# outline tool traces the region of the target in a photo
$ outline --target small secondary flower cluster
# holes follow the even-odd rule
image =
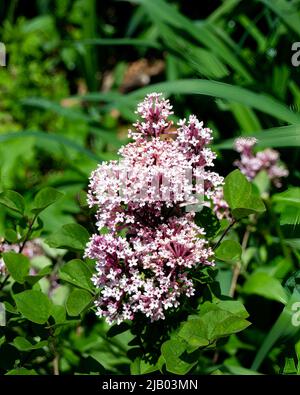
[[[43,245],[42,240],[38,238],[31,240],[27,241],[23,249],[22,250],[22,254],[31,259],[45,255],[45,251]],[[54,271],[45,278],[48,280],[49,287],[48,285],[48,295],[51,296],[58,286],[58,276]],[[0,254],[7,252],[13,252],[20,253],[20,244],[14,243],[13,245],[3,241],[0,241]],[[9,274],[3,258],[0,257],[0,278]],[[39,270],[37,270],[34,266],[30,266],[29,275],[33,276],[38,274]]]
[[[268,148],[262,151],[260,151],[255,154],[254,155],[253,148],[257,142],[256,138],[239,137],[235,142],[235,147],[236,151],[240,153],[241,158],[234,163],[249,180],[253,180],[260,171],[265,170],[267,173],[269,178],[273,183],[276,187],[281,187],[281,177],[287,177],[289,173],[285,167],[279,163],[279,152],[275,150]]]
[[[265,170],[271,182],[277,187],[281,187],[281,177],[287,177],[289,173],[287,169],[279,162],[279,152],[275,150],[268,148],[255,154],[253,149],[257,142],[257,139],[253,137],[241,137],[236,140],[234,146],[236,151],[240,154],[240,159],[235,161],[234,163],[247,178],[249,181],[253,180],[260,171]],[[223,191],[222,187],[218,187],[212,199],[214,212],[219,219],[226,218],[230,218],[230,213],[228,204],[224,199]]]
[[[27,241],[23,249],[22,254],[23,254],[29,258],[33,258],[37,256],[43,255],[43,249],[42,247],[39,239],[37,239],[33,240]],[[1,242],[0,240],[0,253],[9,252],[14,252],[18,253],[20,249],[20,245],[18,244],[10,244],[3,241]],[[2,275],[6,275],[7,273],[7,269],[4,260],[0,256],[0,276]]]
[[[198,265],[213,265],[212,252],[207,243],[204,230],[194,223],[195,212],[185,212],[183,206],[197,202],[196,196],[202,195],[205,204],[215,196],[215,191],[223,182],[223,178],[207,168],[212,167],[215,154],[206,146],[212,141],[211,132],[192,114],[188,120],[179,121],[176,133],[170,130],[172,123],[168,118],[172,113],[170,103],[159,94],[153,93],[146,97],[144,101],[138,105],[137,112],[141,119],[134,124],[135,130],[128,133],[135,140],[120,149],[121,162],[112,161],[101,164],[92,174],[90,179],[88,199],[89,205],[97,208],[97,225],[101,233],[92,236],[85,251],[85,256],[96,260],[96,273],[93,277],[93,282],[100,290],[100,295],[96,303],[97,315],[105,317],[108,323],[119,323],[126,319],[134,320],[136,313],[142,313],[153,321],[165,318],[166,310],[179,306],[181,295],[191,296],[195,291],[189,272]],[[192,182],[185,176],[192,171]],[[120,236],[120,231],[125,232],[126,238]]]

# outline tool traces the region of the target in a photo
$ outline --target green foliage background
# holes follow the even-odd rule
[[[173,1],[161,0],[105,1],[87,0],[38,0],[30,2],[13,0],[0,4],[1,38],[7,49],[7,66],[0,69],[0,201],[0,235],[8,242],[13,242],[18,232],[22,239],[40,237],[45,241],[46,254],[35,264],[40,271],[34,276],[29,274],[30,262],[15,252],[3,256],[12,278],[0,286],[0,302],[5,302],[8,324],[0,329],[0,373],[5,374],[80,374],[169,372],[173,373],[224,374],[300,374],[299,328],[291,325],[294,302],[299,302],[300,216],[300,153],[300,68],[292,65],[292,43],[300,41],[300,1],[274,0]],[[255,189],[264,199],[268,211],[259,216],[242,219],[217,250],[217,271],[202,274],[198,280],[205,297],[175,317],[178,327],[163,323],[154,324],[148,331],[142,319],[136,324],[110,328],[95,316],[90,304],[95,294],[89,279],[93,269],[93,263],[79,261],[89,233],[93,232],[93,216],[86,207],[85,198],[89,174],[101,160],[115,159],[118,148],[127,142],[127,129],[135,118],[134,110],[139,100],[152,91],[162,92],[174,102],[175,114],[181,117],[194,113],[214,130],[214,148],[218,154],[216,169],[225,176],[234,169],[232,164],[237,156],[232,149],[233,139],[238,136],[257,136],[258,148],[271,147],[277,148],[291,173],[280,191],[271,190],[264,173],[255,182]],[[59,286],[52,295],[48,294],[50,273],[58,275]],[[235,269],[240,274],[233,294],[231,287]],[[7,190],[15,190],[23,196],[7,195]],[[214,241],[226,224],[211,236]],[[242,208],[232,203],[231,209]],[[234,181],[232,189],[241,182]]]

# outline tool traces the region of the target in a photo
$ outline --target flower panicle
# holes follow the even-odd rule
[[[135,131],[129,132],[134,141],[124,146],[119,150],[120,160],[102,163],[91,175],[88,196],[89,205],[96,208],[96,219],[99,230],[105,227],[108,233],[93,235],[86,248],[85,256],[96,260],[96,273],[93,277],[94,285],[100,289],[100,295],[96,302],[97,316],[104,317],[110,324],[134,319],[137,313],[142,313],[152,321],[164,319],[166,310],[176,308],[180,305],[183,297],[190,297],[196,292],[191,273],[199,265],[214,265],[213,253],[209,246],[203,229],[194,223],[194,211],[186,212],[185,207],[190,202],[199,202],[195,197],[202,195],[206,203],[215,196],[215,190],[223,184],[223,178],[218,174],[210,170],[216,156],[209,147],[212,140],[212,131],[206,127],[193,114],[186,120],[180,120],[173,139],[166,139],[162,136],[169,132],[172,122],[169,118],[173,113],[170,102],[164,99],[160,93],[153,93],[146,96],[145,100],[138,105],[136,113],[141,117],[134,125]],[[126,237],[120,237],[120,232],[125,233]]]

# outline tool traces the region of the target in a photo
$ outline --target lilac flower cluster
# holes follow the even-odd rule
[[[159,94],[154,93],[147,96],[138,107],[137,112],[141,119],[134,124],[135,131],[128,131],[134,142],[122,147],[119,152],[121,160],[102,163],[91,175],[89,187],[88,200],[90,207],[96,207],[97,211],[96,217],[99,233],[92,236],[85,252],[85,256],[96,260],[96,273],[93,277],[94,285],[101,290],[96,304],[98,316],[103,317],[110,323],[119,323],[127,319],[133,320],[137,313],[142,313],[153,321],[165,318],[165,310],[179,306],[181,295],[190,296],[196,292],[189,272],[198,265],[213,265],[212,252],[207,243],[204,230],[194,223],[195,211],[185,212],[184,206],[198,202],[197,197],[201,195],[205,204],[210,204],[209,200],[214,198],[216,189],[223,183],[223,178],[207,168],[212,167],[215,155],[207,146],[212,139],[210,130],[206,128],[193,115],[179,122],[177,132],[170,132],[172,123],[168,118],[172,113],[170,103]]]
[[[45,252],[42,244],[42,240],[38,238],[31,240],[27,241],[21,253],[30,259],[45,255]],[[52,296],[53,292],[57,289],[58,285],[58,277],[57,273],[53,272],[48,276],[46,277],[49,283],[48,294],[50,296]],[[14,243],[15,244],[10,244],[0,240],[0,253],[8,252],[12,251],[13,252],[19,253],[20,249],[20,244]],[[3,258],[0,257],[0,278],[7,275],[8,271]],[[33,276],[37,275],[39,271],[35,267],[30,267],[29,274]]]
[[[31,259],[37,256],[39,256],[43,254],[43,249],[42,247],[39,239],[37,239],[33,240],[27,241],[25,246],[22,252],[24,255]],[[3,241],[0,241],[0,253],[8,252],[12,251],[18,253],[20,249],[20,245],[18,244],[10,244]],[[4,262],[3,258],[0,258],[0,276],[2,275],[6,275],[7,273],[7,269]]]
[[[281,178],[289,176],[288,170],[284,166],[279,163],[279,152],[272,149],[268,148],[255,154],[253,151],[253,148],[258,141],[254,138],[239,137],[235,142],[235,147],[236,151],[240,153],[241,158],[234,163],[249,180],[254,179],[257,174],[262,170],[266,171],[270,179],[276,187],[281,187]]]

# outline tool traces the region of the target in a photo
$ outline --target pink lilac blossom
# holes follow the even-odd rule
[[[16,244],[9,244],[4,242],[4,240],[1,240],[0,243],[0,254],[11,251],[18,252],[19,250],[19,246]],[[4,261],[2,257],[0,257],[0,277],[6,275],[7,273],[7,269]]]
[[[279,163],[279,152],[275,150],[268,148],[255,154],[252,150],[257,142],[256,138],[250,138],[240,137],[235,142],[235,147],[237,151],[241,154],[241,159],[234,162],[234,163],[249,180],[253,180],[260,171],[265,170],[267,173],[270,179],[276,187],[281,187],[281,177],[287,177],[289,173],[285,167]]]
[[[231,216],[229,206],[227,202],[225,201],[222,187],[217,187],[216,192],[212,198],[212,201],[213,211],[219,220],[226,219],[231,219]]]
[[[32,240],[27,241],[21,253],[31,259],[44,255],[45,252],[43,248],[41,239],[37,238]],[[50,297],[58,286],[58,275],[55,273],[51,273],[47,278],[49,282],[48,294]],[[13,251],[19,253],[20,249],[20,245],[15,243],[16,244],[10,244],[0,240],[0,253]],[[9,274],[5,264],[4,260],[0,256],[0,277]],[[29,271],[29,275],[33,276],[38,274],[38,270],[33,267],[31,267]]]
[[[136,312],[142,312],[153,321],[165,318],[165,310],[179,306],[179,298],[183,295],[190,296],[194,294],[194,286],[186,271],[193,268],[199,264],[210,265],[214,264],[210,259],[214,252],[207,246],[207,242],[204,238],[198,236],[204,236],[204,231],[192,222],[191,213],[179,219],[175,217],[170,218],[168,222],[159,226],[155,229],[151,228],[142,228],[134,238],[129,242],[125,239],[111,234],[101,235],[93,235],[87,247],[86,256],[92,259],[96,259],[96,273],[92,279],[96,287],[101,288],[101,297],[96,301],[97,315],[105,317],[110,324],[114,322],[119,323],[126,319],[133,319]]]
[[[236,140],[234,146],[237,152],[240,153],[240,159],[235,161],[234,163],[247,178],[249,181],[253,180],[260,171],[265,170],[267,173],[270,179],[277,188],[281,187],[281,177],[287,177],[289,173],[285,167],[279,163],[279,159],[280,159],[278,151],[268,148],[255,154],[253,149],[257,142],[257,139],[253,137],[241,137]],[[229,207],[227,203],[224,199],[222,187],[218,187],[213,197],[212,196],[213,210],[219,219],[228,218],[226,219],[231,219]]]
[[[145,100],[138,104],[136,113],[142,118],[142,121],[138,120],[137,122],[133,124],[135,131],[133,132],[129,129],[129,136],[136,140],[140,137],[144,138],[146,136],[157,137],[162,134],[166,133],[172,124],[172,121],[169,121],[168,118],[172,113],[172,107],[168,100],[163,99],[161,93],[152,93],[147,95]]]
[[[41,239],[37,238],[32,240],[27,241],[21,253],[31,259],[44,255],[44,251]],[[10,244],[4,241],[0,241],[0,253],[9,252],[13,251],[14,252],[19,253],[20,249],[20,245],[15,243],[16,244]],[[58,276],[55,274],[51,274],[49,277],[51,292],[58,286],[57,279],[58,281]],[[8,274],[3,258],[0,257],[0,276]],[[35,275],[39,272],[33,267],[31,267],[29,273],[31,275]]]
[[[167,135],[172,122],[167,118],[173,113],[171,104],[159,94],[154,93],[147,96],[138,107],[137,113],[142,119],[134,124],[135,132],[128,131],[135,141],[119,149],[120,161],[104,162],[91,174],[88,197],[89,206],[97,209],[96,217],[99,230],[106,228],[110,232],[105,234],[94,234],[86,247],[85,256],[96,260],[96,273],[93,277],[94,285],[100,289],[100,296],[96,302],[97,316],[105,317],[108,323],[119,323],[126,319],[133,320],[137,313],[142,313],[153,321],[165,318],[166,310],[178,307],[182,296],[190,297],[195,291],[189,272],[199,265],[213,265],[213,254],[207,243],[204,230],[193,223],[195,212],[186,213],[183,206],[197,202],[198,196],[202,196],[205,204],[215,197],[216,191],[223,183],[223,178],[208,169],[213,166],[215,155],[208,146],[212,139],[210,129],[204,127],[194,115],[179,122],[177,131],[173,134],[175,138],[161,139],[161,135]],[[119,236],[121,230],[125,231],[126,238]]]
[[[6,273],[6,267],[4,262],[2,258],[0,258],[0,277],[5,275]]]
[[[31,259],[37,256],[39,256],[43,254],[43,249],[41,245],[41,241],[39,239],[35,239],[33,240],[27,241],[23,249],[22,253],[26,256]],[[6,242],[2,241],[1,243],[0,241],[0,253],[8,252],[12,251],[18,253],[20,249],[20,245],[18,244],[10,244]],[[2,274],[2,276],[7,274],[7,269],[5,265],[4,259],[0,257],[0,277]]]

